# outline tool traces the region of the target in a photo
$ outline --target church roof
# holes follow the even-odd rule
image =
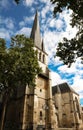
[[[72,92],[78,95],[73,88],[72,88],[65,82],[66,83],[59,84],[57,85],[52,87],[52,93],[53,95],[57,93],[59,93],[62,92],[60,93]],[[58,87],[57,88],[57,86],[58,86]],[[59,91],[60,92],[58,92],[58,91]]]

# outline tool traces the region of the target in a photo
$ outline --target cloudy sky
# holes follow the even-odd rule
[[[54,56],[56,53],[56,49],[58,42],[62,41],[63,36],[64,37],[66,37],[69,39],[73,38],[76,34],[77,30],[76,27],[72,28],[69,24],[71,19],[70,16],[72,12],[65,9],[62,14],[56,16],[58,17],[54,18],[53,17],[53,12],[52,14],[53,9],[53,5],[51,5],[50,0],[25,0],[23,1],[21,0],[21,3],[17,6],[14,2],[13,0],[0,0],[0,37],[5,38],[7,42],[8,45],[11,37],[17,34],[24,34],[29,37],[30,35],[31,30],[36,10],[38,10],[39,14],[40,24],[41,35],[43,38],[46,50],[48,54],[49,58],[48,62],[48,66],[51,71],[52,84],[53,86],[60,83],[67,82],[70,86],[74,88],[76,92],[78,92],[80,96],[80,101],[83,106],[83,86],[82,88],[83,82],[83,64],[81,64],[80,58],[79,60],[78,58],[76,62],[72,64],[71,68],[68,68],[65,64],[64,66],[62,61],[60,61],[58,57],[54,58]]]

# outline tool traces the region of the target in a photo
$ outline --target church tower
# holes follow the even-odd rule
[[[34,86],[19,86],[17,89],[17,95],[14,96],[16,96],[16,100],[11,100],[10,104],[9,102],[6,112],[4,130],[12,130],[10,129],[19,130],[54,130],[56,126],[56,120],[54,114],[55,114],[54,109],[52,98],[52,90],[51,85],[50,72],[48,68],[48,63],[47,58],[48,60],[48,55],[45,50],[44,45],[44,43],[42,39],[41,39],[39,21],[38,16],[38,12],[36,11],[35,19],[34,20],[32,29],[30,37],[33,40],[34,44],[34,50],[37,50],[38,54],[38,60],[39,64],[42,69],[42,72],[38,75],[36,76],[35,83],[36,84],[34,88]]]
[[[35,130],[50,130],[54,128],[56,123],[53,117],[53,110],[52,98],[51,81],[50,76],[50,72],[47,65],[48,65],[48,60],[47,62],[48,56],[48,55],[45,51],[45,49],[43,41],[41,38],[40,31],[39,21],[38,16],[38,12],[36,11],[35,19],[34,20],[32,29],[30,37],[33,40],[34,44],[34,49],[37,50],[38,54],[38,60],[39,64],[42,69],[42,73],[36,76],[36,84],[35,88],[33,87],[28,88],[28,85],[26,88],[26,94],[28,94],[28,100],[26,96],[25,101],[25,112],[24,112],[26,116],[24,116],[23,128],[21,129],[26,130],[26,129]],[[29,105],[26,105],[26,101],[27,103]]]

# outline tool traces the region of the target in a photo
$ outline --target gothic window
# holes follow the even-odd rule
[[[39,54],[39,61],[41,61],[41,51]]]
[[[42,111],[40,111],[40,120],[42,120]]]
[[[79,116],[80,119],[81,117],[80,111],[79,104],[77,97],[75,97],[76,107],[76,111],[78,112]]]
[[[40,117],[42,117],[42,111],[40,111]]]
[[[40,89],[40,92],[42,92],[42,89]]]
[[[45,63],[45,55],[43,55],[43,63]]]

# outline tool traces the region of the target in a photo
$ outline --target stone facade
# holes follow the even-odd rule
[[[6,112],[5,114],[4,112],[4,130],[72,130],[76,130],[82,126],[81,111],[79,101],[79,95],[73,90],[69,87],[67,83],[63,83],[65,84],[54,86],[52,89],[51,85],[51,81],[50,72],[47,66],[48,64],[48,56],[45,50],[43,41],[41,39],[40,30],[39,25],[38,14],[36,11],[36,13],[30,38],[32,38],[34,42],[34,49],[37,50],[38,54],[38,60],[39,64],[42,69],[42,73],[36,76],[36,80],[35,81],[36,85],[35,87],[31,86],[32,87],[26,86],[21,86],[17,88],[17,92],[14,99],[12,99],[7,103]],[[2,108],[2,101],[0,97],[0,112],[2,116],[3,111]],[[0,130],[3,130],[1,127],[3,118],[0,115]],[[63,87],[61,89],[60,85],[61,86]]]
[[[79,95],[66,83],[64,83],[53,87],[52,90],[53,98],[55,106],[56,110],[57,108],[58,125],[59,127],[64,128],[62,127],[66,128],[68,127],[69,128],[76,128],[77,130],[82,127],[82,113],[79,99]]]
[[[83,106],[81,106],[82,116],[82,123],[83,121]],[[83,127],[83,122],[82,124],[82,129]]]

